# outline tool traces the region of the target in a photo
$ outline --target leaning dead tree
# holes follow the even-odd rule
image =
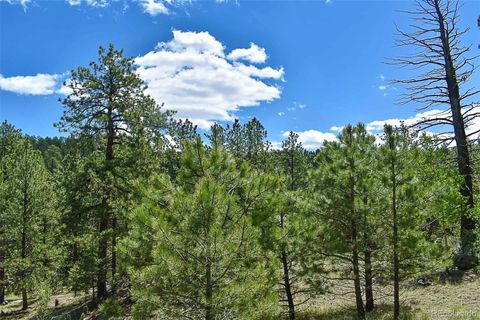
[[[393,81],[394,83],[404,85],[406,89],[404,93],[400,95],[400,103],[414,103],[420,105],[419,110],[426,110],[424,118],[415,125],[418,129],[425,130],[436,127],[436,140],[455,145],[457,155],[456,160],[459,172],[464,178],[461,188],[461,192],[465,199],[465,208],[460,217],[461,237],[461,247],[456,260],[456,265],[461,269],[468,269],[479,263],[474,251],[475,233],[475,221],[470,214],[474,206],[474,194],[472,178],[473,174],[469,144],[478,134],[480,130],[473,130],[472,125],[480,113],[479,105],[472,102],[475,95],[480,92],[468,86],[468,82],[475,69],[473,62],[475,58],[469,55],[470,47],[462,45],[461,38],[469,29],[460,29],[458,25],[459,15],[459,0],[417,0],[414,11],[405,11],[411,16],[412,22],[408,31],[397,29],[399,36],[397,45],[408,50],[408,54],[391,60],[394,64],[412,69],[417,72],[414,78]]]

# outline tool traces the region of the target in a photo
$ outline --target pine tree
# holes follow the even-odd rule
[[[420,144],[421,137],[402,126],[396,129],[387,124],[384,129],[383,144],[380,149],[381,155],[382,179],[386,193],[389,216],[387,220],[391,228],[387,243],[391,248],[391,254],[393,283],[394,319],[400,319],[400,281],[420,271],[431,271],[441,265],[442,259],[451,248],[444,247],[437,241],[427,235],[433,231],[427,226],[433,223],[446,226],[461,214],[463,199],[453,187],[459,177],[443,164],[439,167],[431,164],[432,155],[439,156],[439,149],[426,150]]]
[[[205,134],[206,138],[210,141],[212,148],[225,148],[225,142],[226,144],[225,137],[225,129],[220,125],[216,123],[215,124],[211,126],[210,130],[211,134]]]
[[[244,136],[245,137],[246,159],[252,163],[255,167],[260,168],[265,168],[266,164],[267,152],[271,146],[267,140],[267,131],[263,126],[257,118],[253,118],[243,126]]]
[[[88,67],[80,67],[75,71],[71,71],[71,78],[64,84],[73,91],[69,96],[62,101],[66,107],[59,126],[61,130],[69,130],[75,134],[91,136],[102,140],[104,156],[102,174],[103,185],[99,190],[98,197],[102,199],[102,205],[97,208],[98,230],[100,237],[98,243],[98,256],[97,293],[101,300],[107,295],[108,243],[111,240],[111,267],[112,279],[116,273],[116,240],[118,236],[117,227],[119,217],[115,205],[115,200],[119,198],[123,191],[118,185],[128,180],[121,175],[122,157],[117,157],[119,148],[132,144],[132,141],[138,141],[138,137],[158,133],[158,129],[164,127],[166,122],[165,114],[159,112],[159,108],[151,97],[145,94],[146,86],[135,72],[132,58],[123,58],[123,50],[117,51],[111,44],[107,50],[100,46],[98,62],[91,62]]]
[[[97,211],[102,205],[102,199],[98,199],[99,189],[102,183],[98,173],[101,169],[101,155],[92,151],[94,140],[86,138],[69,140],[68,147],[60,169],[58,175],[61,193],[60,204],[61,210],[62,233],[70,235],[62,240],[62,244],[68,253],[64,267],[68,278],[67,282],[74,292],[86,292],[95,287],[96,276],[98,272],[98,249],[96,243],[98,243]]]
[[[0,305],[5,302],[5,289],[7,285],[5,276],[7,255],[9,253],[7,249],[11,243],[12,239],[8,233],[7,222],[8,217],[7,208],[9,201],[9,184],[12,178],[15,163],[13,160],[15,159],[21,138],[20,131],[16,129],[5,121],[0,126],[0,221],[3,221],[0,225]]]
[[[291,132],[282,145],[282,149],[278,154],[283,175],[282,183],[278,192],[278,217],[275,217],[276,226],[280,229],[276,240],[274,239],[282,266],[283,274],[281,283],[283,299],[287,306],[289,319],[295,319],[296,307],[302,304],[322,288],[312,285],[316,275],[304,270],[301,266],[302,257],[309,254],[305,249],[309,246],[304,243],[310,240],[304,236],[313,227],[305,213],[304,203],[305,199],[304,191],[308,186],[307,172],[310,164],[308,155],[298,140],[298,134]]]
[[[373,147],[374,138],[367,133],[364,124],[358,124],[355,128],[348,124],[338,137],[338,142],[325,142],[317,157],[320,166],[313,174],[315,189],[318,194],[318,208],[314,209],[323,226],[316,241],[323,243],[323,247],[318,248],[320,256],[324,256],[334,260],[335,271],[346,273],[347,277],[353,277],[357,315],[358,319],[365,319],[365,307],[362,296],[361,283],[361,261],[360,254],[363,248],[363,242],[361,238],[364,226],[363,207],[363,199],[366,182],[371,170],[366,155],[367,150]]]
[[[144,189],[138,208],[134,211],[131,236],[123,241],[126,258],[132,265],[131,269],[133,297],[135,301],[134,314],[142,319],[154,316],[160,319],[184,318],[189,319],[264,319],[277,308],[276,295],[272,290],[270,274],[275,271],[276,264],[269,266],[268,260],[258,244],[259,230],[252,225],[256,210],[263,210],[267,204],[263,201],[274,187],[272,179],[251,171],[244,163],[239,167],[231,156],[215,148],[208,153],[199,138],[194,144],[187,144],[182,159],[182,166],[175,186],[165,177],[158,177]]]
[[[235,158],[240,158],[244,156],[246,148],[245,143],[245,133],[239,120],[236,118],[232,126],[228,124],[225,129],[225,133],[226,149],[233,154]]]
[[[7,236],[11,241],[7,241],[7,251],[5,264],[7,277],[12,281],[12,289],[21,292],[22,298],[22,309],[27,310],[29,292],[34,289],[34,285],[40,281],[44,281],[55,266],[57,252],[54,246],[56,219],[52,205],[54,197],[47,171],[40,153],[33,148],[28,138],[19,139],[16,152],[9,154],[4,161],[15,164],[10,166],[9,177],[6,182],[7,190],[4,194],[8,200],[4,208],[6,225],[9,230]]]

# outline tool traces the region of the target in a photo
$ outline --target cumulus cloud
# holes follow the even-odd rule
[[[54,74],[44,74],[40,73],[34,76],[21,76],[5,77],[0,74],[0,89],[3,90],[25,95],[47,95],[55,93],[58,86],[58,83],[62,75]]]
[[[263,63],[266,61],[267,57],[265,50],[265,49],[260,47],[253,43],[250,43],[250,47],[248,48],[242,48],[233,50],[228,56],[228,59],[235,61],[240,60],[249,61],[247,62],[256,63]]]
[[[312,130],[300,131],[295,131],[296,134],[298,134],[298,141],[301,142],[304,148],[309,150],[313,150],[321,147],[325,141],[337,141],[337,138],[335,134],[328,132],[323,132],[311,129]],[[289,132],[285,132],[281,135],[285,138],[289,136]]]
[[[278,112],[278,116],[283,116],[286,114],[283,112]]]
[[[283,68],[259,67],[237,61],[232,61],[227,58],[224,45],[207,32],[186,32],[173,30],[173,40],[159,43],[154,50],[136,58],[137,71],[140,76],[148,85],[148,92],[159,104],[165,103],[166,108],[177,111],[176,118],[187,118],[201,128],[206,129],[215,121],[230,121],[234,119],[235,113],[239,108],[257,106],[262,102],[271,101],[280,97],[281,89],[275,82],[281,81],[284,73]]]
[[[160,14],[164,14],[166,15],[170,13],[169,9],[165,5],[164,1],[160,0],[141,0],[140,3],[143,8],[145,13],[147,13],[152,16],[155,16]]]

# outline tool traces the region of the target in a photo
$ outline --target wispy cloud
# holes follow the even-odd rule
[[[298,104],[295,100],[292,105],[286,108],[286,110],[290,112],[295,111],[298,109],[303,109],[307,107],[307,105],[305,104],[299,103]]]
[[[0,0],[0,2],[6,2],[13,5],[17,4],[22,6],[25,11],[29,3],[31,3],[31,0]]]
[[[83,3],[87,5],[88,6],[99,8],[104,8],[109,6],[110,5],[110,1],[108,0],[65,0],[66,2],[72,6],[78,6],[82,4]]]

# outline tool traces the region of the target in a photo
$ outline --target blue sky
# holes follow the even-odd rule
[[[147,0],[131,1],[83,0],[57,1],[27,0],[0,0],[0,120],[7,120],[28,134],[50,136],[60,134],[53,126],[62,113],[62,106],[57,99],[62,97],[61,82],[67,78],[68,71],[96,59],[98,46],[113,43],[116,47],[125,49],[126,55],[137,57],[141,75],[147,81],[157,102],[166,102],[166,107],[178,110],[179,116],[193,119],[204,129],[213,121],[225,123],[238,116],[244,123],[251,117],[258,117],[267,128],[271,141],[282,141],[282,133],[293,130],[299,133],[305,145],[314,146],[336,133],[333,127],[361,121],[367,123],[381,123],[386,120],[411,118],[417,114],[415,105],[400,106],[394,103],[401,89],[388,85],[387,80],[410,75],[409,71],[385,64],[385,59],[399,55],[399,49],[394,47],[395,25],[406,26],[409,22],[405,15],[397,10],[411,9],[412,1],[324,1],[211,1]],[[466,1],[461,12],[461,23],[472,29],[464,38],[465,44],[475,44],[472,48],[473,53],[479,54],[480,32],[475,24],[480,11],[480,1]],[[472,80],[475,87],[480,79],[477,74]],[[179,70],[186,71],[182,77],[177,76]]]

